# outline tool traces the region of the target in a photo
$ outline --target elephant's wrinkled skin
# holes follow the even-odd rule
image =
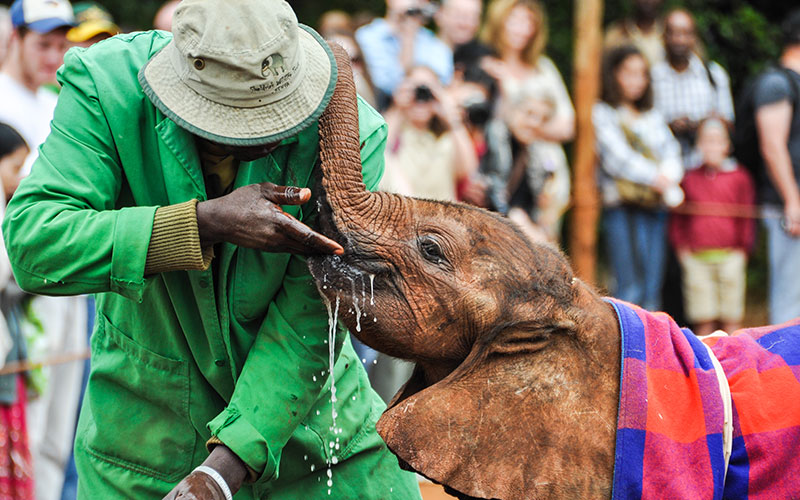
[[[309,258],[310,270],[329,300],[340,300],[339,317],[361,341],[382,352],[416,362],[415,372],[378,423],[378,430],[393,452],[411,468],[466,498],[608,498],[611,492],[620,356],[618,325],[613,309],[573,275],[563,255],[550,246],[533,245],[504,219],[486,211],[462,205],[420,200],[384,193],[367,193],[361,179],[354,89],[342,53],[336,49],[341,78],[331,105],[321,121],[322,161],[320,230],[343,245],[345,255]]]

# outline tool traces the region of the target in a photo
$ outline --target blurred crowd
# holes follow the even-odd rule
[[[632,0],[633,15],[606,27],[600,96],[592,112],[596,140],[597,180],[603,207],[602,230],[610,274],[608,287],[612,295],[657,311],[674,297],[682,297],[675,313],[699,334],[738,328],[744,317],[746,270],[760,218],[768,234],[770,322],[781,322],[800,315],[800,189],[795,185],[800,177],[800,74],[800,16],[790,16],[784,25],[785,48],[781,62],[748,87],[753,120],[751,141],[762,161],[745,165],[732,154],[740,130],[727,71],[707,56],[691,12],[681,8],[664,13],[661,0]],[[563,216],[570,206],[571,171],[564,145],[575,139],[575,112],[567,85],[547,53],[548,15],[539,0],[387,0],[385,17],[335,11],[324,13],[316,28],[327,39],[341,44],[350,54],[359,95],[383,115],[388,126],[386,167],[381,189],[429,199],[464,202],[507,215],[531,241],[560,245]],[[14,282],[6,256],[0,255],[0,352],[8,367],[26,367],[0,376],[0,499],[74,499],[76,479],[69,457],[86,365],[76,361],[35,368],[23,364],[26,359],[39,360],[86,353],[94,314],[91,297],[34,297],[21,292]],[[0,212],[29,168],[48,132],[57,98],[56,72],[70,46],[87,47],[121,31],[100,4],[62,0],[19,0],[0,13]],[[358,350],[380,395],[388,399],[406,378],[410,368],[359,345]],[[152,25],[169,31],[176,0],[161,7]]]

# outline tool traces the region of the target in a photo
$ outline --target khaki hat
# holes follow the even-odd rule
[[[310,28],[299,24],[291,7],[284,0],[183,0],[175,12],[172,29],[174,39],[151,58],[138,75],[145,93],[157,108],[180,126],[196,135],[217,143],[238,146],[247,146],[273,143],[294,135],[317,120],[327,105],[335,87],[337,72],[332,52],[326,42]]]

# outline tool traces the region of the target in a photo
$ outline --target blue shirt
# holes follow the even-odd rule
[[[405,72],[400,60],[401,43],[399,39],[392,31],[388,23],[383,18],[379,18],[356,31],[356,39],[360,47],[371,78],[375,86],[387,95],[391,95],[404,78]],[[453,70],[453,62],[452,51],[430,31],[424,28],[420,28],[415,36],[413,66],[427,66],[435,72],[443,84],[448,84],[452,78]]]

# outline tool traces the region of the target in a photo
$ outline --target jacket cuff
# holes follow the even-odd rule
[[[215,445],[224,444],[244,462],[248,470],[247,483],[266,482],[276,477],[278,462],[271,454],[265,439],[241,414],[235,407],[228,406],[225,410],[210,422],[207,426],[213,436],[205,443],[210,451]]]
[[[153,224],[152,234],[148,248],[144,274],[148,275],[177,270],[203,270],[207,269],[213,257],[213,247],[201,248],[196,213],[197,200],[190,200],[183,203],[158,208],[155,213]]]
[[[227,446],[220,439],[213,435],[206,443],[206,447],[209,453],[218,445]],[[247,476],[244,482],[247,483],[253,483],[258,479],[258,475],[255,470],[246,464],[245,465]]]

